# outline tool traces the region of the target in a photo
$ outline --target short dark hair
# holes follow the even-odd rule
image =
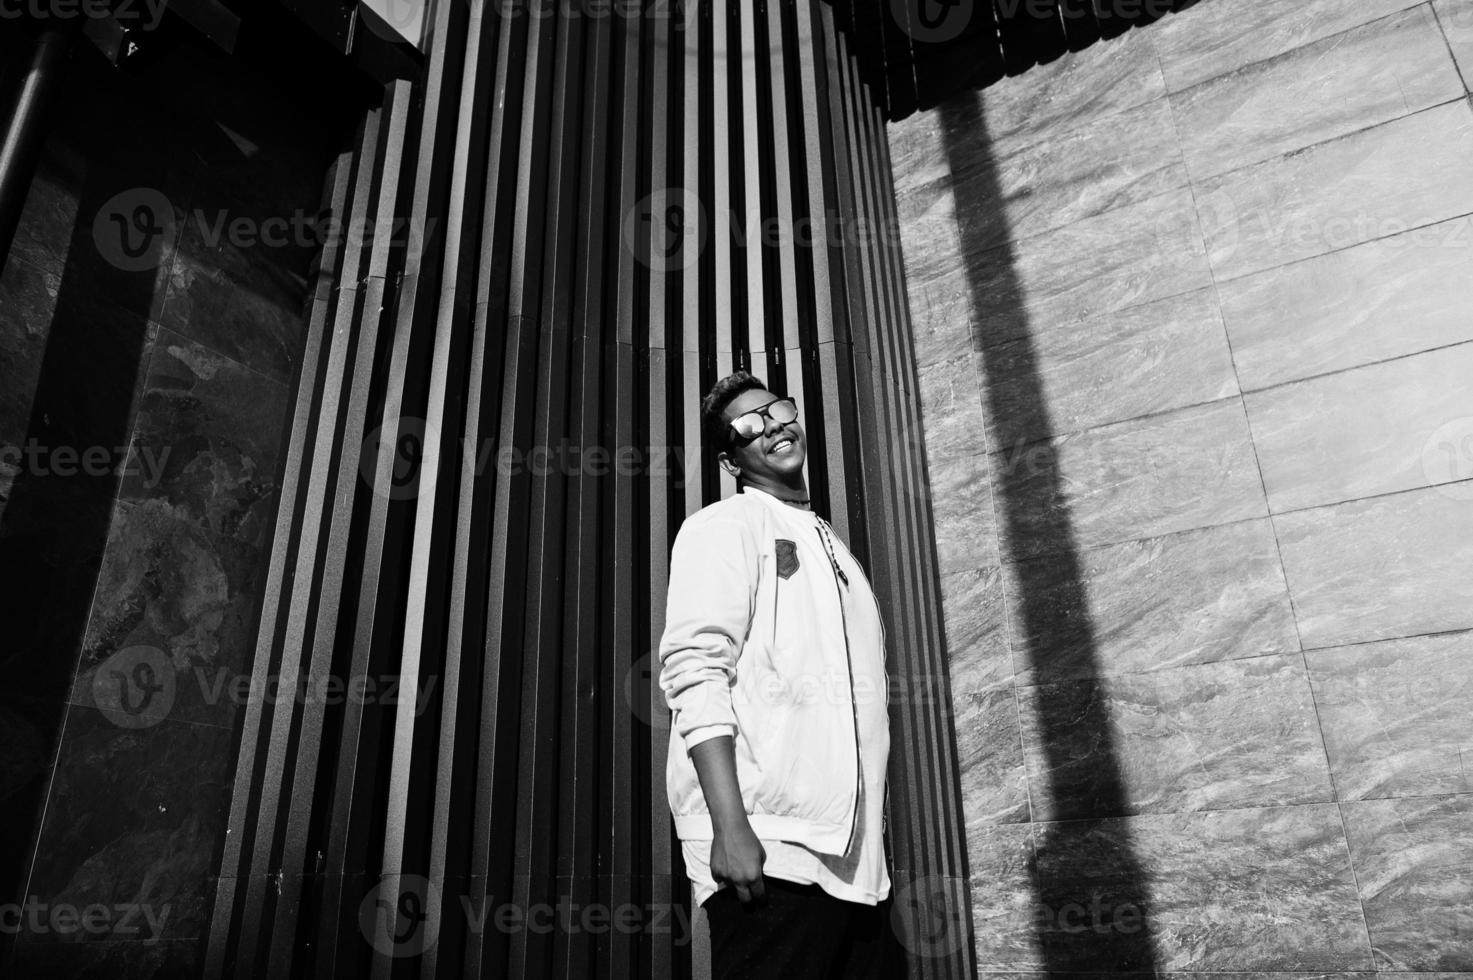
[[[745,371],[739,370],[719,380],[701,402],[701,425],[707,445],[719,451],[729,448],[728,427],[722,416],[729,404],[744,392],[752,390],[768,390],[763,381]]]

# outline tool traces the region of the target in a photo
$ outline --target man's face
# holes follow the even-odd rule
[[[785,483],[802,470],[806,456],[806,434],[797,420],[781,424],[770,418],[763,418],[765,429],[761,435],[744,445],[740,437],[729,443],[726,454],[739,469],[744,479]],[[740,393],[723,411],[723,420],[727,423],[748,412],[765,407],[780,399],[768,390],[756,389]]]

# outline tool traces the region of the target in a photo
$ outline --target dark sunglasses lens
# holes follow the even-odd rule
[[[750,441],[761,435],[765,428],[762,418],[757,413],[747,413],[732,421],[731,426],[739,438]]]
[[[769,414],[774,421],[783,424],[796,420],[798,413],[795,403],[789,400],[782,400],[773,403],[769,409]]]

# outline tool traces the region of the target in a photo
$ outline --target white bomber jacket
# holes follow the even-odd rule
[[[758,838],[795,841],[821,853],[844,854],[855,830],[859,789],[859,747],[852,667],[837,578],[830,562],[799,561],[775,522],[772,508],[789,506],[766,494],[742,492],[705,508],[688,518],[679,530],[671,556],[665,632],[660,645],[660,684],[672,713],[666,786],[678,836],[684,840],[708,840],[714,837],[708,808],[688,749],[714,736],[733,735],[738,780],[751,825]]]

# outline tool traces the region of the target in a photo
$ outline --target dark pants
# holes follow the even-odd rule
[[[710,923],[713,980],[809,980],[895,980],[906,976],[906,959],[890,925],[889,902],[868,906],[833,898],[815,885],[804,886],[765,876],[766,903],[743,906],[731,887],[719,890],[703,904]]]

